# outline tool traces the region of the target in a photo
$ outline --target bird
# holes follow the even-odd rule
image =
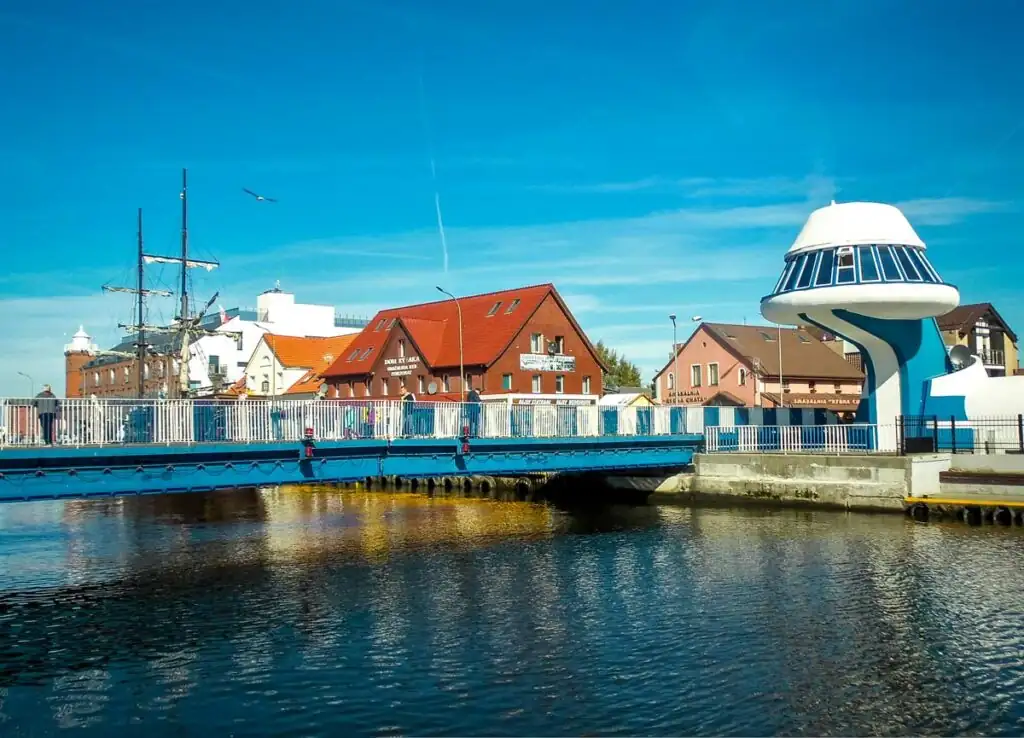
[[[244,192],[254,197],[257,201],[276,202],[278,201],[273,198],[266,197],[262,195],[256,193],[246,188],[242,188]]]

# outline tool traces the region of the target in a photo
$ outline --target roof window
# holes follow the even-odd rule
[[[490,310],[487,314],[487,317],[490,317],[496,314],[499,310],[503,302],[499,301],[492,306]]]
[[[369,357],[373,350],[373,347],[369,347],[364,351],[360,357],[360,360],[364,360]]]
[[[775,338],[771,336],[771,335],[764,331],[760,331],[760,334],[766,342],[774,342]]]
[[[376,331],[380,331],[385,325],[387,321],[387,319],[386,318],[382,318],[377,324],[374,330]]]
[[[801,334],[798,333],[797,336],[800,342],[805,344],[810,343],[809,339],[805,336]]]
[[[513,312],[516,307],[520,304],[520,299],[517,298],[512,300],[505,312],[505,314],[509,314]]]
[[[356,359],[360,351],[357,347],[348,357],[346,361],[350,362]]]
[[[392,318],[389,323],[386,330],[390,330],[395,324],[397,322],[397,318]]]

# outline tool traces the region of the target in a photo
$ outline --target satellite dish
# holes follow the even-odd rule
[[[328,388],[326,384],[322,384],[317,391],[317,397],[320,399],[324,399],[328,392]]]
[[[949,353],[949,357],[954,369],[961,369],[973,363],[973,356],[969,347],[962,345],[957,345],[952,347]]]
[[[547,350],[548,354],[553,356],[557,354],[558,346],[557,342],[552,341],[547,344]]]
[[[438,387],[436,382],[432,381],[428,385],[427,390],[428,394],[432,395],[437,393]]]

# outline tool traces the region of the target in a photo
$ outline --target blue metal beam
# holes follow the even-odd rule
[[[384,439],[317,442],[311,459],[303,458],[303,445],[294,442],[262,444],[213,443],[196,446],[128,446],[32,449],[7,449],[0,451],[0,502],[119,495],[151,494],[266,485],[358,481],[374,477],[393,475],[408,478],[485,475],[490,476],[513,476],[544,472],[620,471],[649,468],[680,468],[692,462],[693,454],[704,440],[698,435],[564,438],[521,438],[473,439],[466,454],[459,439]]]

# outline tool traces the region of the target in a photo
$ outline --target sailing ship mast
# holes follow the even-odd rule
[[[171,296],[171,292],[164,290],[156,290],[146,289],[144,283],[144,265],[143,212],[139,207],[137,215],[137,283],[135,287],[103,286],[103,291],[114,293],[126,293],[135,294],[137,298],[137,312],[135,325],[119,324],[120,328],[134,328],[136,336],[135,349],[135,354],[137,365],[137,395],[141,400],[145,394],[145,361],[147,346],[145,336],[147,327],[145,323],[145,299],[146,295]],[[105,351],[100,353],[104,355],[113,355],[130,356],[121,352]]]
[[[195,315],[190,314],[188,287],[188,268],[201,268],[211,271],[219,266],[219,262],[190,259],[188,251],[187,169],[182,168],[182,185],[180,196],[182,202],[181,219],[181,257],[144,254],[143,259],[148,263],[160,263],[179,264],[181,277],[180,284],[180,307],[176,322],[176,327],[180,340],[178,387],[180,398],[189,394],[189,371],[190,345],[193,334],[207,333],[199,327],[205,313],[217,298],[217,294]]]
[[[219,266],[218,262],[189,258],[188,250],[187,205],[187,170],[183,168],[180,197],[182,202],[181,219],[181,256],[168,256],[145,253],[142,231],[142,208],[138,210],[137,286],[130,287],[103,286],[104,291],[136,294],[137,298],[137,320],[135,325],[118,324],[121,328],[134,329],[136,334],[135,354],[138,364],[138,394],[141,399],[144,394],[146,343],[145,337],[147,332],[173,333],[180,339],[179,350],[178,397],[186,397],[189,392],[189,372],[190,344],[193,336],[213,334],[200,326],[207,311],[217,298],[217,292],[195,316],[190,313],[188,286],[188,269],[201,268],[211,271]],[[180,298],[179,313],[172,326],[147,326],[144,321],[145,297],[151,295],[170,297],[173,293],[167,290],[147,289],[144,285],[144,266],[152,263],[173,264],[180,265]],[[100,352],[109,355],[132,356],[126,352]]]

